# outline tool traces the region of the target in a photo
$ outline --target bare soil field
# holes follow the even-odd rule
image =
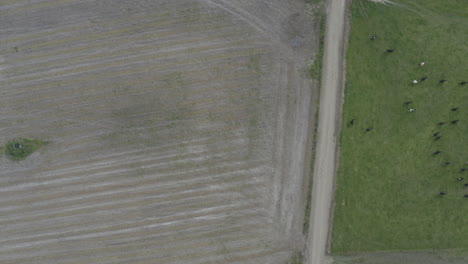
[[[1,264],[26,263],[69,264],[142,263],[253,263],[284,264],[295,250],[302,250],[305,241],[302,231],[308,183],[304,173],[310,165],[306,157],[312,121],[311,104],[316,100],[314,87],[306,67],[316,49],[319,27],[312,17],[305,14],[305,3],[301,0],[151,0],[126,1],[122,0],[3,0],[0,4],[0,144],[15,138],[43,139],[49,143],[23,161],[12,161],[1,155],[0,162],[0,259]]]

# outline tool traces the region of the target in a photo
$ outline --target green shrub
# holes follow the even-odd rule
[[[14,160],[20,160],[24,159],[35,151],[40,147],[46,144],[48,142],[39,140],[32,139],[18,138],[20,139],[15,139],[10,141],[6,144],[5,151],[5,153],[9,159]]]

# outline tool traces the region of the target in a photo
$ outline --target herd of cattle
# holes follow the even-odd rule
[[[409,106],[414,102],[410,101],[407,101],[403,104],[408,107],[408,112],[414,112],[417,110]],[[439,131],[433,134],[433,140],[436,141],[442,138]],[[412,83],[415,84],[427,80],[428,76],[424,76],[418,80],[413,80]],[[449,111],[457,112],[461,108],[457,107],[452,107]],[[459,119],[450,121],[450,124],[455,125],[460,121]],[[433,154],[434,156],[438,155],[443,152],[437,149]],[[445,191],[440,191],[438,195],[443,196],[448,193]],[[442,166],[446,166],[451,165],[449,161],[442,163]],[[389,53],[393,53],[396,49],[387,49],[386,52]],[[443,85],[448,80],[443,79],[438,82]],[[349,124],[352,126],[355,124],[356,120],[352,119]],[[368,132],[372,131],[374,129],[372,127],[368,127],[365,131]],[[446,125],[446,122],[440,122],[436,125],[441,126]],[[463,177],[458,177],[457,180],[461,182],[466,179]],[[468,170],[468,168],[461,168],[460,171],[462,173]],[[464,85],[468,83],[467,81],[459,82],[459,85]],[[378,37],[374,35],[370,37],[370,40],[374,40]],[[418,64],[421,66],[424,66],[426,62],[422,61]],[[465,188],[468,188],[468,183],[464,183]],[[468,194],[465,194],[464,197],[468,199]]]

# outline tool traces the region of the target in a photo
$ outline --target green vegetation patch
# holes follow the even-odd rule
[[[321,7],[321,11],[317,14],[320,16],[320,35],[319,46],[319,50],[313,61],[309,67],[309,71],[310,75],[313,79],[317,79],[319,81],[321,80],[322,66],[324,51],[325,28],[326,17],[324,13],[323,7]]]
[[[301,252],[297,251],[290,257],[290,258],[288,262],[288,264],[303,264],[303,256]]]
[[[47,144],[47,142],[45,141],[35,139],[31,139],[19,138],[20,139],[15,139],[8,142],[5,147],[5,153],[9,159],[14,160],[20,160],[24,159],[35,151],[40,147]]]
[[[468,174],[460,169],[467,166],[468,105],[467,86],[459,83],[467,80],[466,68],[468,25],[468,6],[465,1],[453,0],[397,0],[395,4],[384,5],[362,0],[354,0],[352,10],[352,28],[347,57],[347,78],[341,140],[341,161],[338,173],[336,203],[332,236],[332,253],[337,254],[350,254],[364,252],[461,248],[468,248],[467,227],[468,198],[463,197],[468,191],[463,185],[468,182]],[[442,138],[436,141],[433,135],[438,132]],[[464,181],[458,181],[457,177],[466,177]],[[445,197],[438,194],[442,191],[446,192]],[[356,120],[353,126],[349,123],[352,119]],[[461,120],[456,124],[450,124],[454,120]],[[450,162],[449,166],[443,166],[443,162]],[[450,110],[459,106],[458,112]],[[442,152],[438,155],[432,155],[438,150]],[[373,40],[369,40],[372,35],[378,36]],[[436,125],[440,122],[446,122],[443,126]],[[369,132],[365,132],[368,127],[374,128]],[[391,54],[387,49],[395,49]],[[439,80],[447,80],[443,85]],[[405,105],[409,100],[413,103]],[[424,66],[419,65],[424,60]],[[420,81],[426,75],[426,80]]]
[[[306,3],[311,4],[315,4],[323,2],[323,0],[305,0]]]
[[[321,85],[321,73],[324,50],[325,24],[326,20],[325,9],[323,0],[319,0],[320,4],[317,8],[313,17],[318,17],[320,22],[319,50],[315,57],[313,61],[309,66],[309,72],[311,78],[316,79],[319,86]],[[310,168],[307,192],[307,196],[305,212],[304,216],[303,229],[303,233],[307,235],[309,228],[311,208],[311,194],[313,186],[313,176],[314,170],[316,149],[317,137],[318,133],[317,131],[318,127],[319,107],[319,101],[317,100],[314,120],[314,127],[312,147],[312,157],[310,163]],[[318,91],[320,92],[320,86]]]

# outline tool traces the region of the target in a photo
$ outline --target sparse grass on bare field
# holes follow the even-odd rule
[[[316,2],[320,3],[319,12],[315,12],[315,16],[319,19],[320,23],[320,29],[319,46],[318,51],[311,65],[309,65],[309,73],[311,78],[315,79],[318,86],[318,92],[316,96],[318,97],[320,96],[321,74],[324,51],[324,47],[325,27],[326,16],[323,3],[325,3],[321,0]],[[318,122],[320,100],[316,100],[315,110],[314,125],[313,123],[314,128],[312,144],[312,156],[310,162],[310,172],[308,176],[309,180],[307,189],[308,191],[305,210],[303,228],[303,233],[306,234],[309,228],[310,222],[311,205],[312,203],[311,198],[311,194],[313,186],[313,177],[315,161],[316,150]]]
[[[306,3],[311,4],[318,4],[323,2],[325,0],[305,0]]]
[[[326,18],[324,8],[322,5],[321,10],[319,17],[320,21],[320,45],[319,50],[313,61],[309,67],[310,67],[310,74],[312,78],[317,80],[320,84],[322,68],[323,63],[324,47],[323,48],[325,33],[325,22]]]
[[[18,138],[20,139],[15,139],[8,142],[5,147],[5,153],[8,158],[12,160],[20,160],[24,159],[28,156],[30,155],[42,146],[46,145],[49,142],[35,139]]]
[[[313,184],[313,177],[315,165],[316,153],[317,140],[318,132],[318,125],[319,109],[320,103],[318,99],[317,101],[316,109],[315,113],[313,137],[312,148],[312,157],[310,163],[310,172],[308,176],[309,177],[308,192],[308,196],[307,196],[305,212],[304,216],[303,233],[307,234],[309,230],[311,213],[312,197],[311,192],[312,194]],[[320,88],[319,91],[320,93]]]
[[[468,7],[464,1],[410,0],[393,1],[398,4],[383,5],[357,0],[353,2],[351,33],[347,58],[347,78],[341,140],[341,162],[338,174],[335,212],[332,239],[332,250],[335,254],[379,251],[458,248],[468,248],[466,213],[468,209],[468,199],[462,197],[468,192],[456,178],[462,175],[459,169],[466,166],[468,125],[465,113],[468,109],[466,87],[458,84],[466,78],[466,65],[468,26]],[[411,101],[416,112],[408,113],[408,108],[403,105],[404,101]],[[410,81],[428,76],[427,80],[412,86]],[[435,142],[432,135],[440,131],[442,139]],[[439,149],[443,153],[435,157],[431,154]],[[445,191],[449,194],[440,198],[439,191]],[[449,123],[453,120],[461,120],[456,126]],[[458,112],[449,111],[453,107],[461,107]],[[350,119],[357,119],[354,126],[349,125]],[[438,83],[441,79],[449,80],[444,85]],[[366,127],[374,127],[370,133],[365,132]],[[371,35],[377,35],[377,40],[369,40]],[[447,168],[441,165],[447,161],[451,163]],[[392,54],[387,53],[386,49],[396,49]],[[436,126],[441,120],[449,124]],[[418,65],[425,60],[425,66]]]
[[[287,264],[303,264],[303,254],[300,252],[294,252]]]

